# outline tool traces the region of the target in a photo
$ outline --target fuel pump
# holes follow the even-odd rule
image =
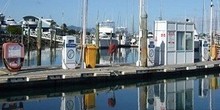
[[[2,48],[2,52],[3,62],[6,68],[11,72],[16,72],[20,70],[23,64],[24,60],[24,45],[19,43],[4,43]]]
[[[63,42],[62,57],[62,68],[65,69],[75,69],[76,67],[76,45],[77,47],[76,41],[76,37],[74,36],[63,36]]]
[[[208,42],[206,40],[202,40],[202,61],[208,61],[210,57],[209,56],[209,49]]]

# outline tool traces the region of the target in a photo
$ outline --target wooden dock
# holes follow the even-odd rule
[[[141,81],[160,80],[179,77],[197,76],[201,75],[212,74],[218,74],[220,67],[220,61],[208,61],[206,62],[202,62],[190,64],[186,64],[172,65],[165,66],[145,67],[138,67],[134,65],[128,64],[101,65],[96,65],[96,68],[92,68],[80,69],[78,68],[65,70],[60,67],[62,66],[53,66],[27,67],[23,67],[22,70],[17,73],[9,73],[6,69],[2,68],[0,71],[0,86],[1,92],[5,91],[18,89],[37,88],[59,87],[68,86],[73,86],[86,85],[90,86],[99,84],[100,83],[109,83],[135,81]]]

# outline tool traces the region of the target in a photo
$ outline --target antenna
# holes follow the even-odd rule
[[[204,33],[204,22],[205,10],[205,0],[203,0],[203,7],[202,20],[202,33]]]
[[[62,21],[61,21],[63,25],[64,23],[64,12],[62,12]]]
[[[132,6],[132,24],[131,28],[132,32],[132,36],[134,37],[134,9],[133,5]],[[134,3],[134,0],[132,0],[132,4],[135,4]]]
[[[212,33],[212,24],[213,12],[213,8],[214,4],[213,6],[213,0],[211,0],[211,2],[210,9],[211,7],[210,12],[210,33],[209,31],[210,39],[210,46],[212,46],[212,40],[213,42],[212,36],[213,38]]]
[[[96,23],[100,22],[98,21],[99,19],[99,11],[98,9],[97,14]]]
[[[160,20],[164,19],[162,17],[162,0],[160,0],[160,15],[159,20]]]
[[[215,23],[214,21],[215,25],[215,33],[217,33],[218,27],[218,12],[219,11],[215,10]]]

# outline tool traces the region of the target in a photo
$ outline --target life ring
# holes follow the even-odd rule
[[[6,68],[7,69],[11,72],[16,72],[20,70],[23,65],[24,59],[24,46],[23,44],[15,43],[4,43],[2,49],[2,56],[3,62]]]

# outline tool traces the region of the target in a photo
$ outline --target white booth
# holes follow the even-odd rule
[[[190,63],[194,63],[194,35],[195,27],[194,23],[190,22],[177,22],[167,21],[161,20],[163,21],[155,21],[155,33],[156,45],[155,52],[155,65],[162,65],[179,64]]]
[[[76,41],[76,37],[74,36],[63,36],[63,42],[62,57],[62,68],[65,69],[72,69],[76,68],[76,45],[77,47]]]

